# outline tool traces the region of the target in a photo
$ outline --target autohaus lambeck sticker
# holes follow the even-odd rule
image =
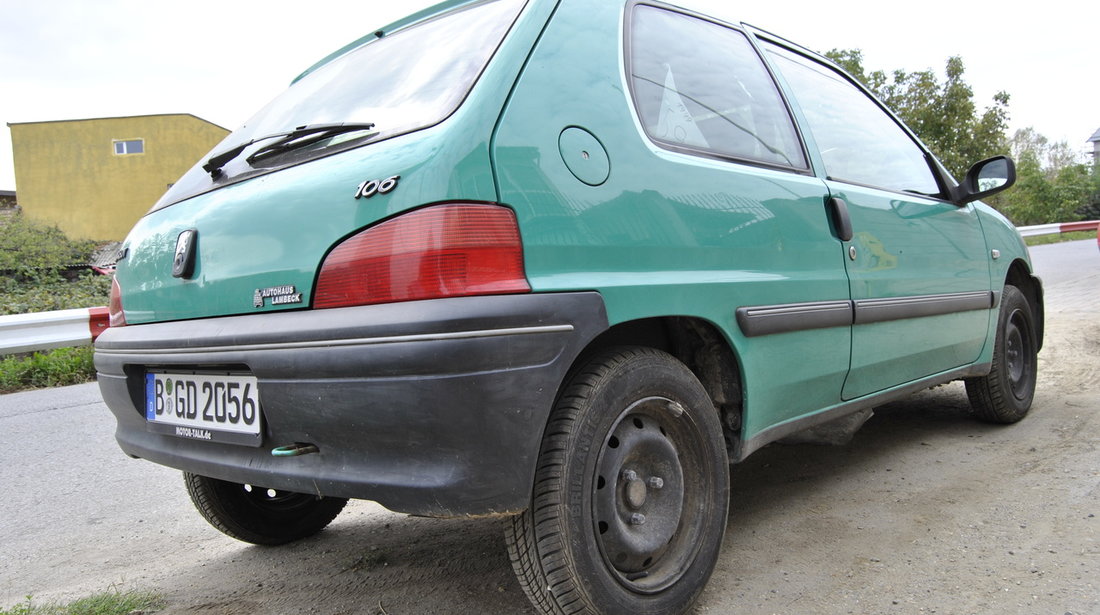
[[[268,299],[270,305],[276,305],[295,304],[302,303],[302,293],[296,291],[296,287],[292,285],[285,285],[254,290],[253,303],[255,308],[261,308],[268,304]]]

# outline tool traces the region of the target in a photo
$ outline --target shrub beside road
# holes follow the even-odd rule
[[[4,299],[0,304],[0,315],[18,314],[107,305],[112,277],[95,274],[90,268],[79,266],[91,262],[99,242],[71,240],[55,227],[47,226],[31,221],[16,213],[0,221],[0,295]],[[24,389],[57,386],[87,382],[95,379],[91,347],[58,349],[51,351],[0,358],[0,394]]]

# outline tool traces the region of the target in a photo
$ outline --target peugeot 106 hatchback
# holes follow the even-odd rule
[[[179,469],[199,513],[220,530],[243,541],[273,545],[312,535],[332,521],[350,497],[373,500],[394,511],[438,517],[501,516],[511,560],[528,598],[543,613],[679,614],[690,608],[715,566],[728,516],[729,467],[772,441],[846,418],[926,387],[964,378],[975,417],[1004,424],[1021,420],[1031,407],[1043,330],[1042,289],[1015,228],[979,200],[1012,185],[1014,164],[1003,156],[977,163],[960,182],[881,104],[833,63],[773,35],[647,0],[452,0],[371,33],[320,61],[185,174],[136,225],[121,248],[111,300],[111,327],[95,344],[100,388],[117,421],[117,440],[125,453]]]

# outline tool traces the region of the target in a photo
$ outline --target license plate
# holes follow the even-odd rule
[[[251,375],[219,373],[186,373],[148,372],[145,379],[147,425],[150,431],[193,439],[256,446],[261,444],[261,415],[257,379]]]

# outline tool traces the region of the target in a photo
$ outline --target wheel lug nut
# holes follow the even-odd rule
[[[645,523],[646,519],[644,515],[640,513],[633,513],[629,520],[630,524],[635,525],[641,525]]]
[[[623,471],[622,476],[623,479],[629,481],[634,481],[639,479],[636,472],[628,469]]]
[[[655,489],[660,489],[664,487],[664,482],[662,478],[654,476],[649,479],[648,484],[650,488]]]

